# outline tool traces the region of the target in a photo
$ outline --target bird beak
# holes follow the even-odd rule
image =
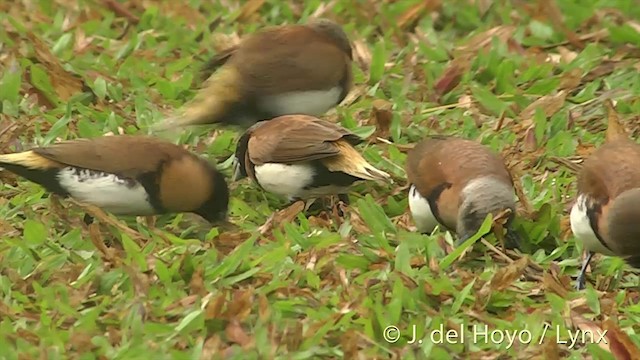
[[[232,182],[235,182],[241,179],[242,178],[240,166],[240,163],[237,158],[234,158],[233,165],[233,169],[234,169],[232,178]]]

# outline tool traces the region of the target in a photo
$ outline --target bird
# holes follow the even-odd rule
[[[640,145],[625,137],[616,137],[608,140],[586,158],[577,178],[577,196],[570,212],[570,222],[573,235],[583,246],[587,253],[576,281],[576,289],[583,290],[586,284],[586,270],[594,254],[598,253],[608,256],[617,256],[623,258],[631,267],[640,268]]]
[[[476,233],[489,213],[495,216],[509,208],[510,213],[507,218],[507,238],[509,247],[518,246],[518,235],[509,228],[515,216],[516,198],[513,180],[503,160],[484,145],[472,140],[450,136],[432,135],[417,143],[415,147],[408,152],[405,168],[409,185],[408,205],[417,229],[422,233],[431,234],[438,225],[441,229],[453,232],[458,236],[457,244],[461,244]]]
[[[212,223],[226,222],[229,199],[229,191],[225,177],[211,163],[177,145],[154,137],[130,135],[114,135],[91,138],[81,138],[63,141],[21,152],[0,155],[0,168],[40,185],[50,192],[62,198],[71,198],[83,204],[91,205],[116,215],[131,216],[147,216],[169,213],[192,212]]]
[[[284,25],[268,27],[247,36],[237,45],[228,49],[212,59],[207,66],[214,70],[191,100],[173,116],[164,119],[151,127],[152,132],[164,131],[172,128],[216,123],[236,126],[245,129],[259,121],[268,120],[281,115],[296,114],[320,116],[343,101],[353,85],[352,63],[353,59],[351,43],[340,25],[328,19],[314,19],[305,24]]]
[[[235,170],[233,181],[248,177],[264,190],[287,198],[292,201],[317,199],[324,196],[337,195],[342,202],[349,204],[348,189],[354,182],[362,180],[385,181],[390,180],[390,175],[368,163],[355,147],[363,141],[360,137],[337,124],[308,115],[285,115],[269,120],[256,123],[241,135],[238,141],[235,154]]]

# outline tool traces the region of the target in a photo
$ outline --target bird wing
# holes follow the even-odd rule
[[[351,63],[347,54],[325,36],[307,27],[301,26],[277,28],[262,32],[246,39],[227,63],[236,67],[242,75],[246,86],[245,91],[262,95],[266,95],[303,90],[309,90],[309,83],[317,88],[311,90],[324,90],[334,87],[343,82],[346,76],[351,76],[350,69]]]
[[[174,144],[157,139],[139,136],[128,136],[107,136],[90,139],[79,139],[66,141],[39,148],[34,148],[33,152],[47,159],[71,166],[121,175],[134,178],[144,173],[157,170],[161,163],[175,156],[180,156],[182,150]]]
[[[335,146],[335,142],[344,138],[356,143],[357,136],[336,124],[310,116],[296,115],[288,115],[260,123],[260,126],[253,130],[248,146],[250,159],[254,164],[275,163],[291,163],[309,161],[335,156],[339,153],[339,149]]]

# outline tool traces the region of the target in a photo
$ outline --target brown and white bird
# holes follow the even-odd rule
[[[236,150],[236,170],[234,180],[247,176],[264,190],[286,197],[290,200],[307,200],[337,194],[343,202],[348,203],[347,193],[350,185],[359,180],[371,180],[384,181],[390,179],[390,175],[369,164],[354,146],[362,142],[361,138],[337,124],[308,115],[285,115],[266,121],[259,122],[251,127],[240,137]]]
[[[577,290],[585,289],[585,272],[595,252],[610,256],[620,256],[632,267],[640,268],[640,145],[624,137],[619,137],[606,143],[596,150],[585,160],[578,176],[578,195],[570,214],[571,229],[577,240],[581,242],[588,253],[577,279]]]
[[[177,145],[152,137],[121,135],[64,141],[18,153],[0,155],[0,167],[26,179],[39,184],[49,191],[62,197],[70,197],[82,203],[92,205],[117,215],[141,216],[168,213],[193,212],[212,222],[226,221],[229,198],[229,193],[226,181],[221,173],[203,159]]]
[[[220,66],[206,81],[193,100],[184,107],[177,116],[166,119],[153,126],[153,130],[160,131],[179,126],[197,125],[219,123],[247,128],[257,122],[288,114],[303,114],[319,116],[342,102],[352,87],[352,48],[347,36],[339,25],[327,19],[317,19],[306,24],[286,25],[266,28],[245,38],[235,47],[214,58],[213,67]]]
[[[508,228],[515,215],[516,197],[512,179],[503,161],[485,146],[474,141],[453,137],[431,136],[418,143],[408,154],[406,168],[410,188],[408,201],[411,214],[419,231],[430,234],[438,225],[446,230],[455,231],[459,244],[475,234],[489,213],[494,216],[507,209],[511,210],[507,223],[507,238],[517,246],[517,235]]]

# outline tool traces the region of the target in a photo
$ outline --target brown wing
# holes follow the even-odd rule
[[[203,65],[200,71],[200,82],[204,82],[217,70],[222,66],[234,55],[238,48],[238,45],[236,45],[223,50],[215,55]]]
[[[607,198],[613,198],[625,191],[636,187],[640,187],[640,145],[637,144],[625,138],[605,144],[592,153],[585,161],[578,177],[578,188],[579,192],[587,194],[600,201],[606,201]]]
[[[302,90],[309,90],[310,83],[314,86],[313,90],[325,90],[336,86],[342,82],[346,76],[350,76],[351,62],[348,55],[329,37],[302,25],[293,25],[273,28],[254,34],[243,41],[228,63],[235,65],[244,78],[245,91],[262,95]]]
[[[253,130],[248,146],[249,157],[254,164],[258,165],[266,163],[291,163],[315,160],[337,155],[340,151],[333,143],[343,138],[352,143],[357,143],[361,140],[354,134],[336,124],[310,116],[300,115],[286,115],[262,123]]]
[[[174,144],[155,138],[140,136],[121,135],[123,136],[107,136],[90,139],[80,139],[61,142],[45,147],[33,149],[35,153],[51,160],[68,165],[83,168],[117,174],[129,177],[136,177],[141,174],[150,171],[155,171],[163,161],[190,154]]]

